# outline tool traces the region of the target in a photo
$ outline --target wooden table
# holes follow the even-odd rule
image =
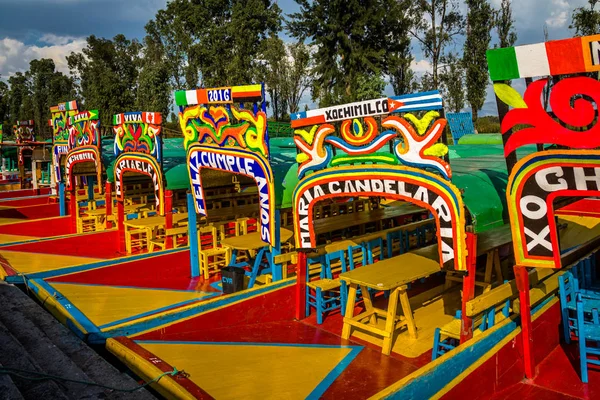
[[[341,338],[350,339],[352,327],[356,327],[376,335],[383,337],[382,353],[386,355],[390,354],[392,346],[393,334],[395,330],[406,325],[412,339],[417,339],[417,330],[406,291],[409,283],[440,271],[439,262],[411,253],[406,253],[399,256],[383,260],[371,265],[360,267],[340,275],[340,280],[345,281],[349,286],[349,292]],[[368,287],[379,291],[390,290],[388,311],[373,307]],[[357,290],[360,285],[366,311],[354,316]],[[385,328],[381,329],[375,326],[378,316],[385,318]],[[400,300],[404,316],[396,316],[398,299]]]
[[[263,241],[261,238],[260,232],[252,232],[241,236],[237,236],[226,238],[221,240],[221,244],[230,248],[240,250],[257,250],[263,247],[269,246],[269,244]],[[293,232],[285,228],[280,228],[280,239],[281,243],[286,242],[292,238]]]
[[[154,233],[158,228],[165,227],[166,223],[166,217],[158,215],[150,217],[135,219],[124,221],[127,248],[127,252],[131,253],[131,231],[136,230],[145,230],[147,246],[154,235]],[[186,213],[181,213],[177,214],[173,214],[173,223],[174,225],[183,220],[187,220],[188,214]]]
[[[316,234],[326,233],[338,230],[342,230],[350,227],[388,219],[412,215],[426,212],[426,210],[420,207],[408,203],[404,206],[400,207],[391,207],[381,208],[369,211],[365,211],[318,219],[313,221],[313,227]]]
[[[252,232],[244,235],[226,238],[221,240],[221,245],[231,249],[231,260],[229,266],[240,267],[238,268],[251,267],[250,280],[248,284],[248,288],[252,288],[258,275],[262,260],[266,252],[269,251],[269,244],[263,241],[259,232]],[[256,255],[253,259],[249,256],[248,262],[236,263],[237,253],[238,250],[251,252],[257,251]],[[286,242],[292,238],[293,232],[284,228],[280,228],[280,243]],[[275,265],[269,261],[269,268],[273,277]]]

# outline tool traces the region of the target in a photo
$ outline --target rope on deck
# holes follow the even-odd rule
[[[30,371],[13,368],[8,368],[2,367],[0,370],[0,374],[4,374],[14,376],[26,380],[35,381],[52,380],[60,383],[61,381],[65,382],[69,382],[91,386],[95,386],[114,391],[130,393],[134,392],[160,380],[164,376],[168,375],[173,376],[180,374],[187,377],[187,375],[184,371],[180,371],[176,368],[171,371],[165,372],[152,380],[131,389],[117,388],[90,381],[84,381],[62,377],[34,371]]]

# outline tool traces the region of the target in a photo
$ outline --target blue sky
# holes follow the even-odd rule
[[[30,60],[37,58],[53,58],[60,70],[67,72],[67,66],[64,57],[73,51],[78,51],[85,46],[85,37],[93,35],[110,38],[119,33],[140,39],[144,37],[144,25],[155,15],[156,11],[166,5],[167,0],[0,0],[0,74],[4,79],[18,71],[26,70]],[[517,44],[536,43],[544,40],[543,31],[544,23],[548,28],[550,39],[561,39],[574,35],[568,28],[571,19],[571,11],[575,8],[586,4],[588,0],[513,0],[514,14],[518,36]],[[418,74],[431,68],[428,61],[423,59],[418,44],[414,42],[413,49],[416,59],[412,67]],[[279,0],[278,3],[285,14],[297,11],[299,6],[292,0]],[[488,89],[488,96],[482,115],[496,113],[492,92]],[[490,0],[492,6],[498,7],[501,0]],[[315,107],[307,97],[306,101],[310,107]],[[495,32],[491,34],[494,40]]]

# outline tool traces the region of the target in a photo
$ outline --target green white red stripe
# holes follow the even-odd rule
[[[90,120],[97,120],[99,115],[98,110],[90,110],[88,111],[84,111],[74,115],[68,118],[68,125],[72,125],[77,122],[85,121]]]
[[[541,76],[549,76],[600,71],[600,35],[588,36],[513,47],[488,50],[487,55],[488,66],[491,80],[498,81]]]
[[[54,113],[64,111],[68,111],[77,110],[78,108],[77,102],[74,100],[68,102],[60,103],[57,105],[50,108],[51,113]]]
[[[125,113],[117,114],[113,116],[113,125],[120,125],[124,123],[146,123],[156,125],[162,124],[162,117],[160,113],[156,112],[131,112]]]
[[[178,106],[184,106],[202,104],[229,104],[247,102],[258,102],[262,101],[262,84],[256,84],[252,85],[246,85],[229,87],[188,90],[175,91],[175,101]]]

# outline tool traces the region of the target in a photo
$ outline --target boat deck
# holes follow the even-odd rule
[[[495,400],[518,398],[523,399],[541,399],[545,400],[560,399],[570,400],[575,399],[593,399],[600,398],[600,368],[589,365],[589,384],[581,383],[579,363],[579,355],[576,342],[569,345],[561,343],[537,366],[538,374],[532,381],[524,381],[508,388],[492,397]]]

